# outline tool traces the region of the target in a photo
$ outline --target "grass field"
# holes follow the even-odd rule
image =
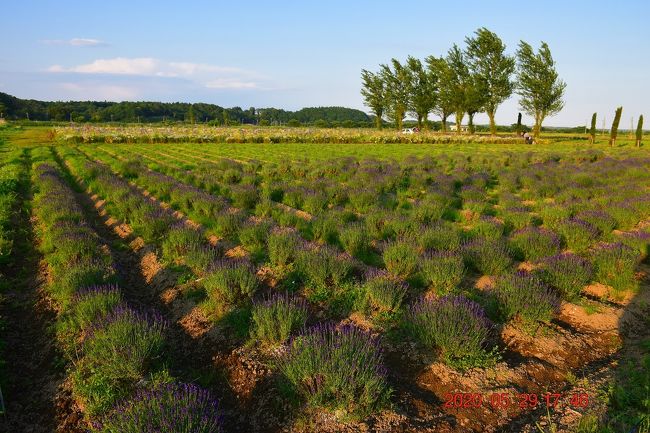
[[[70,129],[7,128],[0,130],[5,222],[0,233],[4,298],[5,340],[16,347],[2,372],[9,428],[23,428],[30,421],[12,416],[21,406],[43,407],[56,396],[59,404],[47,412],[64,431],[145,431],[167,412],[181,414],[164,431],[290,431],[591,432],[650,431],[648,248],[650,244],[650,152],[622,138],[612,148],[602,139],[591,146],[583,136],[557,134],[545,136],[539,145],[525,145],[512,137],[447,140],[437,134],[431,143],[318,143],[332,131],[315,131],[310,143],[185,142],[187,130],[168,132],[184,138],[107,142],[101,129],[89,140]],[[32,380],[51,392],[21,394],[20,368],[31,357],[29,337],[42,331],[56,352],[36,351],[48,368]],[[21,324],[9,319],[28,315],[15,305],[28,292],[43,310],[22,336]],[[33,241],[21,254],[9,253],[19,226],[34,232]],[[135,136],[133,130],[109,130],[111,135]],[[279,134],[258,130],[253,137]],[[361,131],[355,140],[374,132]]]

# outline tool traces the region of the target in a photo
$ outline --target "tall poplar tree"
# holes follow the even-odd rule
[[[636,144],[638,148],[639,146],[640,148],[643,135],[643,115],[640,115],[638,121],[636,132]]]
[[[615,112],[614,120],[613,120],[610,133],[610,140],[609,142],[610,146],[614,146],[616,142],[618,131],[618,129],[622,113],[622,111],[623,107],[618,107]]]
[[[592,115],[590,129],[590,144],[594,144],[595,141],[596,131],[597,113],[593,113]]]
[[[363,69],[361,74],[362,82],[362,86],[361,93],[364,99],[364,104],[370,108],[375,117],[375,122],[378,129],[382,129],[382,120],[387,104],[385,92],[385,85],[381,76],[379,75]]]
[[[442,125],[442,132],[447,132],[447,119],[454,111],[454,93],[455,89],[452,77],[452,72],[445,58],[439,57],[429,56],[426,60],[428,71],[437,77],[438,89],[437,102],[432,110],[441,117]]]
[[[409,77],[408,81],[409,87],[408,91],[409,97],[408,109],[417,119],[418,127],[422,129],[424,121],[425,126],[429,114],[433,109],[436,103],[437,97],[437,76],[431,70],[424,67],[419,59],[409,56],[407,59],[406,66]]]
[[[394,121],[398,130],[402,130],[402,123],[408,109],[409,99],[410,77],[406,67],[397,60],[393,58],[391,60],[392,70],[390,65],[380,65],[380,73],[385,85],[387,105],[387,116]]]
[[[469,69],[477,81],[484,97],[483,107],[489,118],[491,135],[496,135],[495,116],[498,106],[512,95],[514,88],[514,84],[511,78],[515,70],[515,58],[505,54],[506,46],[496,34],[483,27],[475,31],[474,37],[467,37],[465,40],[467,47],[465,52]]]
[[[516,85],[516,89],[521,98],[519,104],[523,111],[535,118],[535,124],[533,130],[534,137],[539,137],[543,121],[546,117],[554,115],[561,111],[564,106],[563,98],[566,85],[559,77],[548,45],[544,41],[536,54],[530,44],[521,40],[517,52],[518,73]]]

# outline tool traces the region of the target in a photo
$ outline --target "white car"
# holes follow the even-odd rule
[[[415,132],[414,128],[405,128],[403,129],[402,129],[401,133],[406,134],[414,134]]]

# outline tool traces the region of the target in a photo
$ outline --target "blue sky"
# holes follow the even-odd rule
[[[549,44],[560,74],[567,84],[565,110],[545,123],[552,125],[581,125],[595,110],[610,123],[616,106],[624,106],[622,127],[629,128],[630,118],[649,112],[650,90],[648,85],[650,29],[650,7],[646,1],[537,1],[472,1],[458,2],[416,1],[403,3],[384,1],[263,1],[229,2],[194,0],[190,2],[170,1],[44,1],[27,0],[4,2],[0,30],[0,91],[26,98],[49,100],[141,100],[207,102],[224,106],[298,108],[333,105],[365,109],[359,92],[361,68],[373,70],[393,57],[404,60],[409,54],[420,58],[443,54],[455,43],[462,44],[465,37],[482,25],[499,34],[512,53],[521,38],[537,47],[542,40]],[[515,95],[497,111],[497,123],[511,124],[516,120],[517,99]],[[479,123],[488,121],[485,115],[477,117]]]

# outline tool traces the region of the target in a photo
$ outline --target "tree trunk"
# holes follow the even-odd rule
[[[381,113],[375,113],[376,117],[376,119],[375,120],[377,129],[382,129]]]
[[[535,118],[535,123],[533,133],[533,135],[535,139],[539,138],[541,132],[541,128],[543,120],[543,115],[540,113],[536,113]]]
[[[422,127],[422,115],[418,114],[417,123],[418,121],[418,127],[421,131]]]
[[[496,128],[495,121],[494,116],[495,118],[495,112],[492,110],[488,111],[487,112],[489,119],[490,131],[491,135],[496,135]]]
[[[468,113],[468,125],[469,133],[473,135],[475,132],[473,121],[474,114],[472,113]]]
[[[441,131],[444,133],[448,132],[447,131],[446,125],[447,115],[445,114],[444,113],[441,117],[442,122],[441,125]]]
[[[637,139],[636,142],[636,146],[639,147],[640,147],[641,143],[641,140]]]
[[[459,134],[461,133],[461,129],[462,119],[464,116],[464,112],[456,112],[455,116],[456,118],[456,133]]]

